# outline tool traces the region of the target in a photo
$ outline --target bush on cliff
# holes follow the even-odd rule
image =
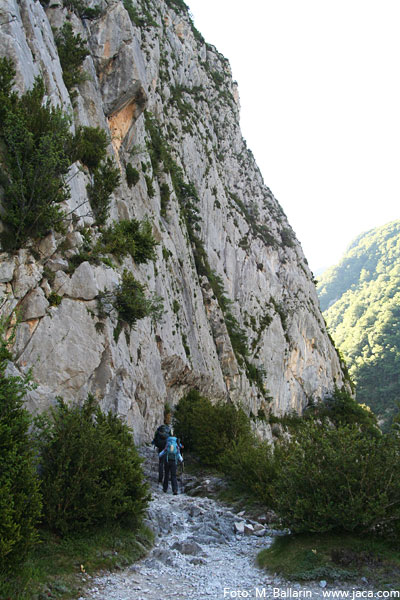
[[[100,246],[103,253],[107,254],[111,254],[121,261],[125,257],[130,255],[137,264],[144,264],[150,261],[155,261],[157,257],[156,250],[157,243],[152,233],[152,223],[147,219],[140,221],[134,219],[129,220],[123,220],[114,223],[103,231]]]
[[[12,358],[9,349],[10,338],[6,341],[5,336],[9,322],[3,318],[0,322],[0,491],[0,571],[9,569],[22,562],[28,552],[37,540],[36,525],[40,517],[41,507],[41,498],[39,488],[39,482],[36,472],[33,449],[28,432],[30,421],[28,413],[23,407],[23,400],[27,390],[31,387],[29,377],[9,376],[6,371],[8,361]]]
[[[3,248],[10,251],[19,248],[30,238],[42,238],[51,230],[62,231],[65,215],[59,204],[68,198],[69,192],[65,182],[65,177],[72,162],[70,155],[72,137],[69,131],[69,121],[60,108],[52,107],[49,102],[43,103],[45,93],[44,80],[37,78],[32,89],[26,92],[20,97],[11,90],[16,73],[11,60],[4,58],[0,60],[0,140],[1,184],[4,189],[3,209],[1,219],[8,227],[1,235]]]
[[[118,417],[110,413],[104,414],[97,405],[93,397],[89,396],[82,406],[69,406],[59,398],[56,408],[36,419],[36,434],[41,462],[41,473],[45,524],[52,530],[64,534],[69,532],[86,530],[118,520],[127,521],[135,528],[139,525],[147,505],[149,497],[147,486],[144,482],[140,459],[133,442],[132,432]]]
[[[86,41],[82,38],[80,34],[74,35],[71,22],[66,21],[58,31],[55,37],[58,53],[63,73],[63,77],[65,85],[69,92],[72,100],[76,97],[77,93],[73,88],[86,80],[87,76],[82,70],[82,65],[85,59],[90,54]]]

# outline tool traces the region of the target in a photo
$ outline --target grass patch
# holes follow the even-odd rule
[[[303,581],[326,579],[331,580],[351,580],[355,578],[366,577],[369,583],[379,586],[379,589],[398,589],[400,582],[400,549],[376,538],[355,536],[350,534],[317,534],[313,535],[290,535],[276,538],[271,547],[260,552],[257,557],[258,566],[279,574],[290,580]]]
[[[111,570],[120,569],[131,564],[145,555],[153,542],[153,533],[144,527],[134,531],[131,528],[116,524],[84,535],[61,537],[46,531],[41,531],[41,541],[26,562],[7,579],[0,571],[0,598],[11,598],[15,600],[30,600],[44,598],[70,599],[79,597],[86,586],[87,575],[92,575],[101,570]]]

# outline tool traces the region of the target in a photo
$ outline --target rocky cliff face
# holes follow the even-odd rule
[[[104,406],[126,417],[138,440],[147,439],[161,418],[166,399],[173,405],[192,386],[211,398],[241,402],[254,417],[300,410],[311,400],[321,399],[344,381],[338,357],[326,333],[310,271],[299,244],[278,202],[266,186],[240,131],[238,91],[227,60],[196,31],[181,0],[100,1],[101,14],[95,19],[80,18],[79,1],[41,3],[33,0],[2,0],[0,15],[0,55],[12,57],[17,73],[15,82],[20,94],[33,86],[35,76],[43,76],[48,100],[72,115],[72,130],[80,126],[102,127],[109,137],[108,152],[121,170],[121,183],[112,195],[109,223],[123,219],[150,219],[157,246],[157,261],[141,265],[126,257],[116,268],[84,261],[73,271],[67,261],[79,252],[89,229],[94,239],[99,233],[86,191],[91,174],[77,161],[67,174],[71,193],[64,210],[73,215],[65,234],[52,234],[17,253],[1,253],[0,282],[4,312],[19,305],[22,319],[16,339],[17,368],[23,371],[31,366],[38,386],[28,399],[31,410],[46,408],[59,394],[69,401],[78,401],[92,391]],[[124,325],[119,336],[114,335],[118,317],[113,313],[101,319],[96,299],[101,291],[115,289],[125,269],[163,299],[164,313],[161,321],[138,320],[134,329]],[[90,53],[82,64],[87,80],[79,85],[73,104],[66,88],[54,36],[67,20],[86,42]],[[128,163],[140,174],[137,182],[129,187],[125,175]],[[259,430],[268,435],[269,427],[263,419],[254,419]]]

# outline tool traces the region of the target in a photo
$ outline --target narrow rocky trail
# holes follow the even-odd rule
[[[156,543],[147,557],[122,571],[100,575],[91,579],[87,592],[79,600],[166,600],[174,598],[200,600],[206,599],[221,600],[225,598],[330,598],[334,590],[346,590],[349,598],[354,599],[353,590],[368,592],[368,588],[326,584],[318,582],[307,584],[288,583],[275,575],[266,573],[258,568],[255,563],[257,553],[270,545],[277,532],[271,531],[259,524],[233,512],[230,508],[211,498],[189,496],[183,493],[173,496],[170,488],[165,495],[156,482],[154,453],[149,449],[145,449],[145,469],[151,483],[152,498],[149,508],[147,523],[156,533]],[[234,523],[242,523],[239,529],[251,524],[255,530],[238,534]]]

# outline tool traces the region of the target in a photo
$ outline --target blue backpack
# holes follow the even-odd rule
[[[179,451],[177,439],[176,437],[171,436],[167,438],[166,449],[166,457],[167,461],[170,461],[175,460],[175,462],[177,462]]]

